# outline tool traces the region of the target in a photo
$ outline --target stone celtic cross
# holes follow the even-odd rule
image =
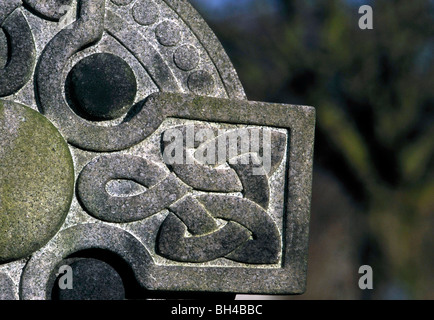
[[[0,7],[0,299],[52,299],[61,267],[68,265],[74,270],[99,263],[110,279],[125,279],[125,275],[101,257],[114,257],[130,271],[136,284],[145,290],[293,294],[305,291],[315,114],[312,107],[252,102],[247,100],[237,75],[224,50],[208,26],[186,0],[2,0]]]

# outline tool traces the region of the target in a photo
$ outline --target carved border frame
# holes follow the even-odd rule
[[[202,267],[170,266],[153,266],[149,273],[155,278],[178,279],[169,287],[149,278],[146,287],[157,290],[187,290],[250,293],[293,294],[302,294],[306,288],[311,193],[313,158],[313,148],[315,125],[315,111],[313,107],[256,102],[237,100],[231,100],[168,94],[157,94],[159,106],[163,102],[166,115],[185,119],[274,127],[288,129],[289,135],[285,205],[282,262],[281,268]]]

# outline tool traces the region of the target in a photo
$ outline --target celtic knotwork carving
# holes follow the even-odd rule
[[[144,139],[152,133],[162,120],[143,101],[138,103],[127,118],[117,125],[101,126],[76,112],[76,106],[70,106],[63,92],[64,84],[61,75],[71,57],[85,47],[99,41],[105,32],[124,45],[142,64],[156,82],[160,89],[166,91],[175,91],[179,89],[176,81],[172,73],[162,58],[152,46],[142,46],[147,41],[137,30],[127,27],[127,23],[114,13],[105,9],[105,0],[95,1],[81,0],[79,19],[69,27],[61,31],[49,42],[41,56],[36,78],[38,93],[42,108],[46,116],[59,124],[68,142],[87,150],[104,151],[112,151],[121,150],[136,144]],[[111,116],[112,109],[126,110],[132,107],[131,95],[126,91],[133,92],[134,99],[136,87],[136,79],[130,77],[130,73],[117,75],[117,71],[125,70],[122,59],[113,55],[104,53],[98,53],[83,60],[83,67],[71,75],[72,81],[66,84],[66,94],[72,94],[71,101],[81,101],[86,103],[79,103],[87,111],[91,110],[90,115],[95,116],[91,109],[107,109],[107,116]],[[77,83],[84,83],[88,84],[83,90],[79,90],[73,81],[78,78]],[[97,113],[95,118],[107,118],[105,113]],[[99,104],[92,106],[92,99],[99,100]],[[117,59],[114,63],[107,63],[108,57],[112,60]],[[112,80],[115,74],[121,79]],[[113,99],[109,98],[112,91],[115,95]],[[74,91],[68,91],[69,87],[73,87]],[[96,86],[91,92],[93,82]],[[104,100],[106,105],[100,105]],[[113,113],[117,116],[123,113]],[[42,6],[36,9],[43,10]],[[102,66],[97,68],[96,63]]]
[[[18,5],[14,0],[3,7],[2,3],[0,10],[0,25],[9,40],[10,46],[8,49],[10,58],[3,69],[0,68],[0,96],[7,96],[16,92],[20,89],[30,80],[35,62],[35,57],[36,51],[32,33],[26,19],[19,8],[14,10]],[[2,45],[1,40],[0,45]]]
[[[88,163],[80,174],[77,184],[78,195],[85,208],[95,217],[110,222],[130,222],[147,218],[165,209],[170,211],[160,228],[157,240],[157,250],[159,254],[171,260],[196,263],[208,261],[223,257],[239,262],[271,264],[278,261],[281,248],[280,237],[276,224],[266,211],[269,204],[269,185],[268,178],[277,168],[282,160],[286,138],[284,134],[274,130],[258,129],[257,136],[268,136],[281,153],[270,157],[269,172],[264,169],[265,149],[267,144],[263,143],[253,151],[254,140],[250,142],[246,151],[241,144],[236,144],[236,150],[230,150],[229,146],[225,144],[220,162],[230,163],[227,169],[216,168],[219,164],[210,164],[209,153],[232,134],[240,135],[240,130],[252,137],[255,129],[239,129],[223,133],[208,127],[208,135],[199,132],[206,127],[195,126],[190,133],[188,126],[176,126],[163,132],[163,158],[167,158],[166,149],[170,149],[174,141],[166,136],[167,132],[176,133],[181,139],[181,160],[190,161],[191,165],[176,163],[170,165],[174,173],[169,173],[156,163],[137,156],[123,155],[102,156]],[[149,188],[141,194],[125,197],[110,195],[105,186],[114,179],[128,179]],[[199,196],[188,194],[193,189],[202,191],[207,183],[213,186],[207,190],[221,193]],[[187,139],[193,137],[201,136],[203,143],[194,139],[191,151]],[[223,194],[234,191],[243,191],[243,198]],[[233,183],[235,178],[239,182],[236,188],[224,182],[228,179]],[[207,160],[198,161],[204,154],[208,155]],[[226,221],[223,227],[216,221]],[[209,139],[216,132],[217,138]],[[186,230],[192,235],[186,237]],[[262,153],[262,163],[258,157]]]
[[[234,192],[243,190],[240,180],[234,171],[229,169],[216,168],[202,164],[196,159],[192,153],[187,151],[187,141],[193,144],[191,148],[200,146],[195,137],[199,129],[210,129],[197,126],[179,126],[165,131],[162,137],[162,144],[163,148],[162,152],[165,163],[169,164],[180,179],[197,190],[212,191]],[[178,157],[181,156],[181,159],[170,159],[172,152],[176,152]],[[217,134],[215,129],[211,129],[211,135]]]
[[[250,233],[249,231],[236,223],[232,222],[227,223],[223,228],[219,229],[212,233],[201,235],[196,235],[193,237],[185,237],[187,227],[171,212],[165,220],[161,227],[160,234],[157,244],[159,253],[164,256],[172,260],[183,262],[190,262],[195,263],[211,261],[225,256],[230,252],[234,250],[249,239]]]
[[[249,200],[233,196],[219,195],[205,195],[197,197],[197,200],[189,199],[187,204],[183,203],[171,208],[178,218],[171,214],[166,218],[161,227],[157,243],[160,254],[174,260],[190,262],[201,262],[213,260],[219,257],[224,257],[244,263],[270,264],[278,261],[280,250],[280,237],[275,223],[267,213],[261,207]],[[222,228],[211,233],[199,234],[194,228],[189,228],[195,236],[185,237],[186,226],[193,225],[185,216],[190,214],[191,210],[202,211],[201,216],[205,216],[206,212],[215,218],[223,219],[229,222]]]
[[[235,221],[244,226],[252,232],[252,238],[246,242],[237,249],[228,255],[227,257],[233,260],[248,263],[276,263],[281,250],[280,237],[276,224],[270,216],[259,206],[247,199],[242,199],[233,196],[215,195],[205,195],[198,198],[211,213],[216,217],[231,221]]]
[[[257,203],[266,209],[269,201],[268,176],[272,175],[281,162],[283,157],[286,143],[286,136],[276,131],[260,129],[253,129],[225,130],[219,134],[216,129],[212,129],[200,126],[180,126],[167,130],[163,135],[163,154],[166,158],[165,162],[169,164],[180,179],[197,190],[216,192],[232,192],[243,191],[245,197]],[[179,159],[168,159],[173,149],[172,145],[183,150],[177,152],[183,156]],[[271,156],[268,160],[268,168],[264,169],[264,157],[258,156],[262,154]],[[195,138],[198,134],[206,141],[199,143]],[[222,168],[222,164],[228,164],[229,168]],[[273,152],[263,149],[273,147]],[[259,143],[265,141],[265,134],[268,138],[267,143]],[[192,145],[188,146],[186,141],[191,141]],[[207,135],[211,139],[206,139]]]
[[[92,215],[102,220],[112,222],[128,222],[140,220],[148,217],[161,211],[180,198],[188,192],[188,188],[176,178],[173,174],[167,173],[156,164],[141,157],[125,155],[112,155],[100,157],[89,163],[82,171],[77,182],[77,188],[79,197],[83,204]],[[109,194],[106,189],[107,182],[116,179],[123,179],[132,180],[148,188],[144,193],[130,197],[116,197]]]
[[[215,129],[201,126],[179,126],[167,130],[163,135],[163,156],[180,179],[197,190],[227,193],[237,191],[243,191],[244,198],[221,195],[212,195],[195,198],[188,197],[172,205],[169,209],[175,214],[170,214],[162,224],[159,235],[158,246],[160,254],[176,261],[199,262],[209,261],[219,257],[225,257],[236,261],[248,263],[276,263],[280,250],[279,233],[275,223],[265,211],[269,204],[269,187],[268,178],[282,162],[286,140],[285,135],[276,131],[253,129],[242,129],[219,132]],[[221,230],[211,222],[215,217],[229,221]],[[270,156],[268,170],[265,170],[265,156],[267,152]],[[275,145],[275,152],[263,149]],[[186,228],[193,236],[185,237]],[[176,152],[182,156],[177,158],[172,157]],[[228,164],[229,168],[221,168],[221,164]],[[197,224],[207,226],[207,228],[197,228]],[[266,134],[270,141],[264,144]],[[248,240],[251,234],[254,240]],[[260,135],[262,142],[258,143]]]

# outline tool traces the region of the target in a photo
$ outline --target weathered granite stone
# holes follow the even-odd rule
[[[32,75],[32,71],[35,61],[35,46],[30,28],[23,14],[19,11],[14,11],[7,17],[2,17],[5,19],[0,21],[0,25],[10,40],[10,44],[11,58],[7,65],[0,69],[0,97],[10,95],[17,91],[29,81]]]
[[[41,15],[47,19],[58,20],[62,17],[64,13],[60,9],[65,6],[71,5],[73,0],[42,0],[44,1],[36,0],[23,0],[24,3],[36,12]]]
[[[69,149],[66,143],[55,127],[44,117],[37,112],[29,108],[18,104],[0,100],[0,246],[0,263],[25,257],[43,246],[60,228],[64,221],[72,199],[74,182],[74,173],[73,164]]]
[[[191,91],[196,94],[201,95],[212,95],[215,89],[215,82],[213,76],[209,73],[205,71],[201,70],[193,73],[189,76],[188,81],[188,86]]]
[[[305,290],[306,278],[309,212],[315,111],[311,107],[264,103],[247,101],[238,77],[224,50],[207,25],[185,0],[12,0],[0,4],[0,91],[5,112],[0,111],[0,134],[9,138],[0,140],[0,157],[8,166],[0,168],[0,210],[5,203],[26,209],[13,216],[0,211],[0,274],[14,275],[3,295],[20,292],[20,299],[49,299],[55,291],[57,298],[82,299],[93,297],[124,299],[122,288],[131,284],[117,281],[128,279],[144,290],[299,294]],[[57,292],[54,275],[63,262],[72,265],[78,286],[75,292]],[[128,266],[134,276],[128,277],[92,256],[93,250],[116,256]],[[182,163],[168,162],[172,151],[181,155]],[[249,139],[246,144],[242,138],[231,141],[232,134],[242,134]],[[58,142],[46,155],[39,148]],[[65,8],[69,8],[73,18],[66,23]],[[106,286],[113,287],[107,296],[103,293]],[[91,255],[85,258],[76,258],[85,251]],[[211,157],[213,152],[219,153],[216,162]],[[10,234],[23,232],[12,240]],[[170,133],[174,139],[164,139]],[[103,275],[98,284],[93,281]],[[32,110],[16,103],[28,105]]]
[[[134,0],[110,0],[115,4],[120,6],[124,6],[129,4]]]
[[[7,275],[3,273],[0,273],[0,301],[5,300],[17,300],[17,298],[14,292],[14,288],[15,286],[11,278]]]

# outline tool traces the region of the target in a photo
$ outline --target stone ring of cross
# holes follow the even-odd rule
[[[236,72],[222,46],[206,23],[186,0],[8,0],[0,5],[0,299],[109,298],[128,298],[125,272],[112,263],[118,260],[130,270],[132,282],[146,292],[169,291],[286,294],[299,294],[305,291],[315,115],[313,107],[248,101]],[[71,266],[76,290],[61,285],[59,276],[65,265]],[[121,290],[123,294],[104,296],[104,285]],[[93,283],[92,273],[101,270],[105,280]],[[88,297],[90,290],[98,296]]]

